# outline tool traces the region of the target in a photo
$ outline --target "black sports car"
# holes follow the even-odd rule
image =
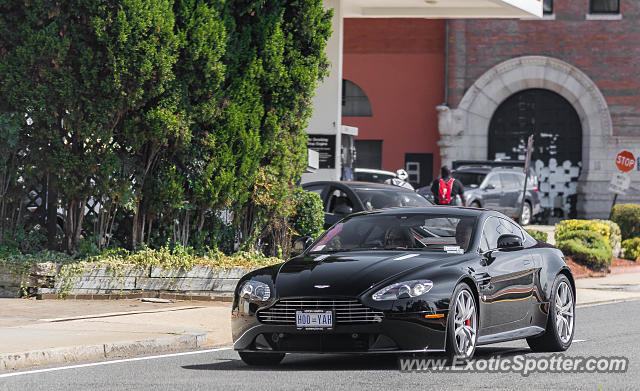
[[[399,208],[359,213],[345,218],[304,249],[304,240],[295,243],[303,253],[281,264],[253,271],[242,278],[236,288],[232,312],[232,326],[234,347],[246,363],[253,365],[271,365],[279,363],[286,353],[371,353],[446,352],[449,358],[467,359],[473,356],[476,346],[525,338],[534,351],[563,351],[569,347],[573,339],[575,298],[574,280],[561,251],[532,237],[518,225],[498,212],[469,208],[435,207]]]

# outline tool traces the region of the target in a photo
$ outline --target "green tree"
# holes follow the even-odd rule
[[[126,0],[110,1],[76,0],[53,2],[45,0],[31,0],[23,2],[3,1],[0,5],[0,34],[2,41],[0,56],[0,73],[3,77],[0,93],[11,112],[27,114],[31,121],[21,129],[31,138],[27,154],[32,164],[54,177],[55,190],[65,210],[65,247],[72,253],[79,242],[87,203],[92,197],[97,200],[109,185],[109,179],[121,163],[117,152],[124,146],[117,143],[117,134],[132,127],[123,121],[163,93],[166,85],[173,79],[172,69],[177,57],[177,42],[173,29],[173,13],[169,0]],[[166,120],[161,102],[153,113],[146,112],[142,119],[151,122]]]

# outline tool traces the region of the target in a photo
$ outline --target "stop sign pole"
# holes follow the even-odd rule
[[[525,177],[521,203],[520,204],[519,212],[517,216],[519,217],[520,223],[522,223],[522,214],[524,206],[526,196],[528,180],[529,176],[529,170],[534,139],[534,135],[532,134],[528,137],[526,157],[524,171]]]
[[[627,173],[634,169],[636,162],[635,158],[632,152],[627,150],[623,150],[616,155],[615,162],[616,166],[621,173]],[[609,219],[613,218],[612,217],[613,209],[617,201],[618,195],[618,191],[614,191],[614,196],[612,206],[610,212]]]

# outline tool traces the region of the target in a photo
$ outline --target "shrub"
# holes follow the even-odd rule
[[[622,247],[624,250],[624,258],[639,261],[640,259],[640,238],[636,236],[635,238],[627,239],[622,242]]]
[[[621,230],[618,224],[610,220],[593,220],[595,221],[604,224],[608,225],[610,230],[609,243],[612,249],[614,256],[619,256],[621,249],[621,243],[622,239],[621,234]]]
[[[612,251],[610,246],[606,239],[601,235],[595,232],[584,230],[576,230],[574,231],[566,232],[556,244],[557,247],[576,262],[596,270],[606,269],[611,263],[612,255]]]
[[[526,229],[526,230],[531,236],[540,241],[547,242],[548,240],[548,234],[545,232],[537,230],[531,229]]]
[[[293,237],[294,240],[301,237],[309,236],[315,239],[323,232],[324,224],[324,215],[322,199],[317,193],[306,191],[301,188],[296,188],[294,195],[296,202],[294,215],[290,218],[292,219]]]
[[[556,242],[563,240],[566,235],[571,233],[574,231],[587,231],[596,233],[602,236],[608,242],[610,241],[611,229],[609,225],[604,223],[600,220],[588,220],[570,219],[559,222],[555,226],[555,231],[554,235]]]
[[[634,204],[620,204],[614,206],[612,210],[612,220],[618,224],[621,231],[622,239],[627,239],[636,237],[640,237],[640,205]]]

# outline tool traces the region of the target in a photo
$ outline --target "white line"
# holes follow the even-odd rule
[[[74,365],[69,366],[39,369],[28,371],[16,372],[0,374],[0,378],[4,378],[23,375],[58,371],[63,370],[73,369],[120,363],[137,361],[150,360],[154,359],[172,357],[192,355],[223,351],[233,349],[230,347],[225,347],[223,348],[219,348],[195,351],[175,353],[160,355],[149,356],[114,360],[108,361]]]
[[[574,339],[572,342],[574,343],[585,342],[587,341],[583,339]]]

